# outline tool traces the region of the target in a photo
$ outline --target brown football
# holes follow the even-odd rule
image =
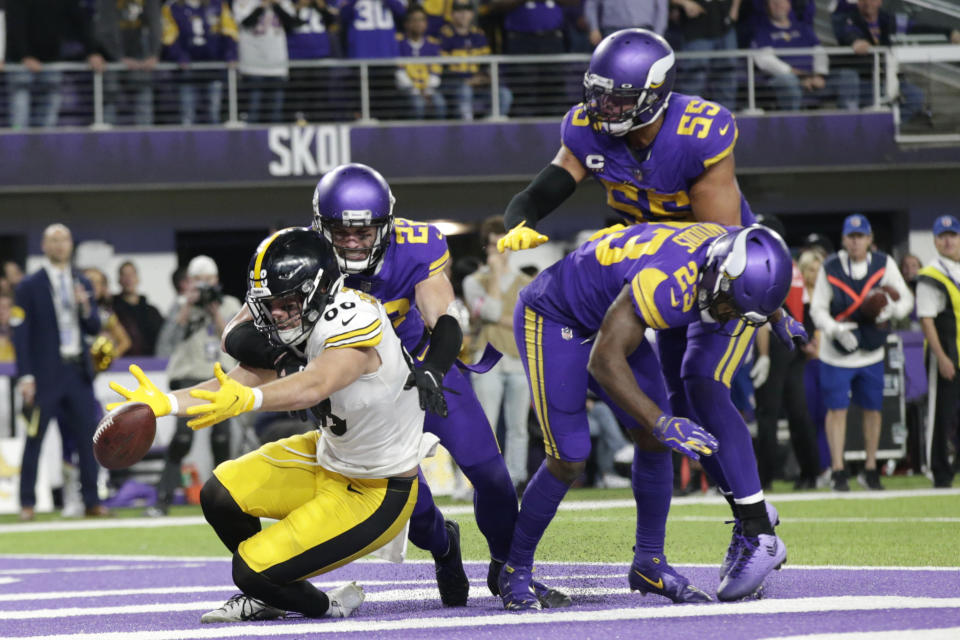
[[[111,411],[101,420],[93,437],[93,448],[96,459],[106,469],[120,469],[130,467],[144,457],[152,445],[156,432],[156,418],[150,406],[144,403],[133,402],[124,404]]]
[[[886,293],[880,289],[871,291],[860,307],[861,312],[865,319],[869,321],[874,320],[887,305],[889,301]]]

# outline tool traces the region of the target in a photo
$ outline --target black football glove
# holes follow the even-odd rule
[[[417,368],[413,359],[404,347],[403,354],[409,368],[410,373],[402,389],[407,390],[416,387],[419,397],[419,404],[421,409],[432,412],[441,417],[447,417],[448,413],[447,405],[442,384],[443,374],[426,365]]]
[[[289,349],[283,351],[274,362],[274,367],[277,373],[278,377],[284,377],[302,371],[306,364],[306,359],[299,354]],[[309,415],[307,409],[288,411],[286,414],[292,418],[296,418],[307,423],[311,423],[316,427],[320,426],[327,411],[322,401],[309,409]]]

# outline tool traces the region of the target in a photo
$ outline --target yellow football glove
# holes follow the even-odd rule
[[[110,388],[125,398],[123,402],[115,402],[105,405],[108,411],[129,402],[141,402],[149,405],[157,418],[174,412],[170,394],[165,394],[149,379],[138,365],[129,365],[129,371],[136,379],[139,385],[135,390],[128,390],[115,381],[110,382]]]
[[[536,247],[548,241],[548,237],[531,228],[526,227],[525,220],[513,228],[504,236],[498,240],[497,245],[498,252],[503,253],[507,249],[514,251],[524,250]]]
[[[254,410],[259,407],[258,397],[263,397],[253,389],[237,382],[224,373],[220,364],[216,363],[214,367],[215,376],[221,387],[215,391],[200,389],[189,391],[192,397],[207,401],[207,403],[186,408],[187,415],[199,416],[186,423],[191,429],[196,430],[208,427],[246,412]]]

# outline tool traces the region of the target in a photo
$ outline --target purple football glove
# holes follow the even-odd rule
[[[771,326],[774,333],[778,338],[789,350],[793,350],[795,346],[800,346],[809,342],[809,337],[802,323],[796,320],[783,310],[781,320],[775,322],[771,322]]]
[[[701,455],[711,455],[718,450],[719,444],[716,438],[697,424],[686,418],[661,414],[654,426],[653,433],[657,440],[668,447],[685,455],[694,460],[698,460]]]

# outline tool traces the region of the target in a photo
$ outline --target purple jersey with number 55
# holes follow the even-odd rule
[[[582,103],[574,106],[565,116],[561,126],[561,142],[603,186],[607,193],[607,204],[630,222],[694,221],[689,195],[690,187],[704,171],[732,154],[739,133],[733,116],[725,107],[695,96],[673,93],[664,114],[663,124],[651,145],[644,150],[630,149],[624,137],[613,136],[592,127]],[[752,224],[756,220],[741,193],[741,225]]]
[[[446,240],[442,233],[432,225],[396,217],[393,235],[384,255],[381,265],[374,275],[352,274],[347,276],[345,282],[346,286],[368,293],[382,302],[403,345],[412,353],[423,337],[425,325],[421,315],[416,306],[415,288],[418,283],[442,271],[450,259]]]
[[[631,286],[634,309],[645,324],[654,329],[681,327],[700,320],[696,287],[706,251],[715,239],[731,229],[718,224],[652,223],[625,227],[618,225],[604,230],[537,276],[519,295],[523,303],[545,317],[588,335],[600,329],[605,313],[626,284]]]

